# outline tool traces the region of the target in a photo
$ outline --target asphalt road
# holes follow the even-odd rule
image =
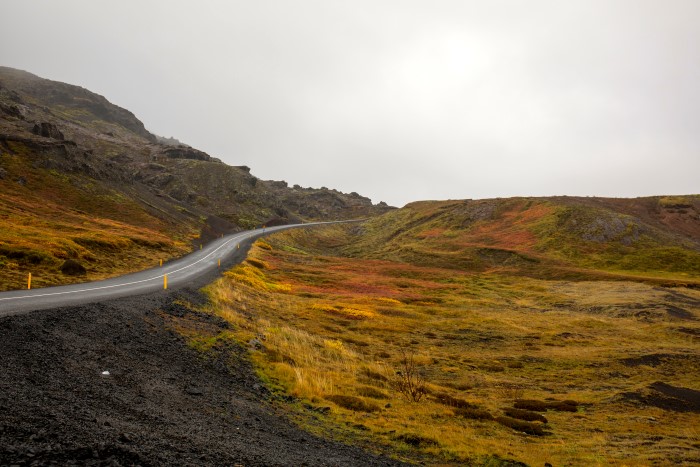
[[[105,280],[92,282],[27,290],[10,291],[0,293],[0,317],[37,310],[98,302],[105,300],[143,294],[164,289],[164,276],[167,275],[168,289],[176,289],[182,286],[190,286],[197,283],[204,285],[212,279],[220,271],[219,260],[222,269],[243,260],[247,249],[254,239],[267,234],[286,229],[335,223],[337,222],[319,222],[315,223],[293,224],[246,231],[225,236],[206,245],[200,250],[173,261],[167,262],[163,266]]]

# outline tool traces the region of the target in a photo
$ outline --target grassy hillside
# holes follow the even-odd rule
[[[418,202],[367,222],[360,237],[345,249],[348,254],[473,271],[500,271],[538,277],[558,277],[596,275],[642,276],[649,278],[671,278],[675,280],[697,282],[700,277],[700,195],[680,197],[654,197],[629,200],[611,200],[592,198],[521,198],[469,201]]]
[[[668,223],[665,197],[643,200],[644,205],[661,207],[645,221],[609,203],[603,206],[574,200],[534,199],[416,203],[362,224],[283,232],[256,244],[249,259],[207,289],[214,304],[210,310],[232,323],[234,328],[217,336],[191,336],[191,345],[202,352],[235,339],[248,346],[259,371],[271,389],[292,398],[288,405],[301,425],[333,437],[393,448],[399,455],[437,465],[508,465],[505,458],[533,465],[650,465],[697,462],[700,413],[700,291],[682,285],[697,285],[695,238]],[[644,250],[673,252],[674,261],[645,254]],[[614,261],[622,251],[632,255],[634,262]],[[697,196],[681,201],[695,209]]]
[[[4,169],[4,180],[0,180],[0,282],[3,289],[16,289],[26,287],[28,272],[34,274],[33,287],[103,278],[118,273],[140,270],[189,251],[189,240],[198,233],[192,224],[169,222],[145,210],[143,206],[119,191],[112,190],[88,177],[35,168],[31,165],[32,158],[22,156],[29,149],[21,142],[9,142],[9,150],[0,156],[0,163]],[[74,276],[61,274],[59,268],[69,257],[87,266],[90,274]],[[22,183],[13,182],[21,177]]]

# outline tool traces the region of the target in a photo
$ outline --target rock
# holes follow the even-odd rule
[[[70,275],[87,275],[87,270],[83,265],[76,261],[72,259],[67,259],[60,268],[60,270],[63,274]]]
[[[41,122],[35,124],[32,130],[34,134],[44,137],[52,138],[60,140],[65,140],[64,136],[62,133],[54,124],[46,122]]]
[[[255,338],[249,341],[248,344],[252,349],[256,350],[260,350],[263,348],[263,344],[259,339]]]
[[[184,145],[174,146],[176,147],[170,146],[165,148],[162,152],[162,154],[171,159],[189,159],[194,160],[209,161],[211,160],[211,156],[204,152]]]
[[[26,178],[22,177],[24,176],[19,176],[16,180],[16,181],[19,185],[26,186],[27,182]]]
[[[0,180],[4,179],[7,175],[7,172],[4,168],[0,168]]]
[[[200,396],[203,395],[203,391],[201,389],[194,387],[189,387],[187,388],[186,388],[185,392],[190,395]]]
[[[11,117],[17,118],[21,120],[25,120],[25,117],[23,109],[16,105],[6,105],[0,102],[0,112],[1,112]]]

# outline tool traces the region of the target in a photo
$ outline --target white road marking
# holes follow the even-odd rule
[[[271,233],[280,230],[297,227],[350,222],[358,222],[366,219],[357,219],[355,220],[316,222],[269,227],[237,234],[205,256],[196,261],[176,270],[169,272],[165,272],[160,275],[141,280],[118,284],[87,288],[83,289],[58,292],[50,292],[39,294],[33,294],[14,297],[8,297],[0,298],[0,301],[18,300],[80,293],[129,286],[152,281],[163,278],[167,274],[174,274],[189,268],[205,260],[230,243],[236,240],[240,241],[253,236],[263,233]],[[60,287],[70,287],[68,286],[57,286]]]
[[[251,234],[245,234],[241,236],[235,236],[202,258],[177,270],[146,279],[130,282],[105,286],[88,288],[79,290],[46,293],[42,294],[37,294],[15,297],[0,298],[0,301],[11,300],[18,300],[32,298],[79,293],[112,288],[128,286],[151,281],[162,278],[167,274],[173,274],[189,268],[208,258],[231,242],[239,238],[244,239]]]

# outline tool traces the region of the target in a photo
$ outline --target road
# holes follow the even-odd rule
[[[219,269],[219,260],[222,269],[243,260],[246,247],[255,239],[263,235],[286,229],[336,223],[337,221],[285,225],[251,230],[225,236],[206,245],[200,250],[173,261],[167,262],[163,266],[100,281],[28,290],[9,291],[0,293],[0,317],[37,310],[90,303],[111,299],[148,293],[164,289],[164,276],[167,275],[168,289],[175,289],[181,286],[196,283],[203,285],[209,281],[201,282],[202,278],[212,279]]]

